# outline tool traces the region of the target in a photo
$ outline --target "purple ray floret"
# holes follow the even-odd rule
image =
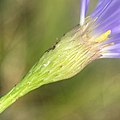
[[[87,11],[88,10],[89,0],[82,0],[81,3],[81,7],[80,20],[80,24],[83,25],[84,24]]]
[[[96,36],[94,37],[97,38],[97,41],[99,44],[101,52],[101,58],[120,58],[120,0],[98,0],[98,4],[97,5],[93,11],[90,15],[90,18],[94,21],[93,23],[92,36]],[[86,23],[85,20],[87,19],[85,19],[88,8],[89,2],[89,0],[81,0],[81,14],[80,25],[82,26]]]
[[[109,46],[109,47],[105,49],[108,50],[108,51],[104,53],[102,57],[105,58],[119,58],[120,56],[120,0],[99,0],[99,1],[98,5],[96,9],[91,15],[91,16],[93,19],[97,17],[98,17],[97,21],[96,22],[98,25],[95,30],[95,31],[97,34],[101,34],[107,31],[107,30],[111,30],[111,37],[104,43],[114,43],[114,45],[113,46]]]

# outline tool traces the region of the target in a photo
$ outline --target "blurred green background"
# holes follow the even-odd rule
[[[0,97],[6,93],[16,84],[17,84],[32,66],[41,57],[45,50],[52,46],[56,41],[62,37],[62,35],[70,30],[79,23],[79,12],[80,0],[17,0],[0,0]],[[78,75],[70,79],[55,83],[43,86],[20,99],[8,109],[0,116],[0,120],[120,120],[120,59],[102,59],[94,62],[89,65]],[[89,12],[92,10],[98,0],[91,0],[91,3]]]

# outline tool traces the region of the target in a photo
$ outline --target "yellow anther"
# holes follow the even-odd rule
[[[96,37],[95,42],[99,42],[97,43],[103,42],[107,40],[109,35],[111,34],[111,30],[108,30],[108,31],[104,33],[97,38]]]

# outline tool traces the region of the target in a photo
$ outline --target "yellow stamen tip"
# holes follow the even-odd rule
[[[111,34],[111,30],[108,30],[108,31],[104,33],[97,38],[96,37],[95,42],[99,42],[97,43],[103,42],[107,40],[109,35]]]

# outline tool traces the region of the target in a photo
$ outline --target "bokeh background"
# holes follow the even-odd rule
[[[52,46],[56,41],[62,37],[62,35],[70,30],[79,23],[79,12],[80,0],[16,0],[0,0],[0,97],[6,93],[16,84],[17,84],[32,66],[41,57],[45,50]],[[89,65],[79,74],[71,79],[62,81],[44,86],[28,94],[20,99],[9,108],[2,114],[0,116],[0,120],[120,120],[120,59],[102,59],[94,62]],[[93,9],[96,4],[97,0],[91,0],[91,3],[89,13]]]

